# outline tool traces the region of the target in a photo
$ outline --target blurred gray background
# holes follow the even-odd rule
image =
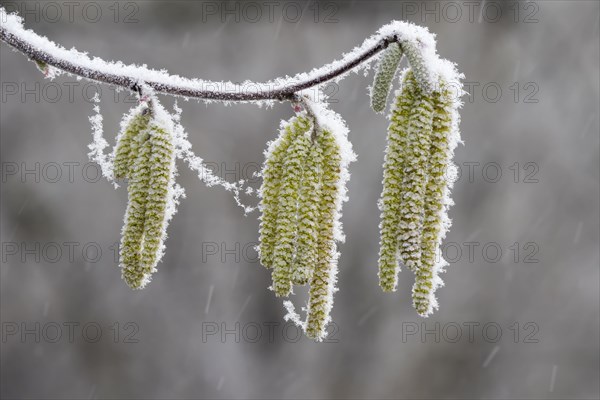
[[[358,161],[351,165],[350,198],[342,213],[347,242],[340,246],[339,285],[328,342],[316,344],[283,321],[283,303],[268,289],[271,274],[256,261],[257,213],[246,216],[223,188],[208,188],[181,163],[179,181],[188,193],[168,229],[167,252],[149,287],[132,292],[122,280],[114,257],[126,204],[126,188],[114,189],[86,159],[91,136],[92,95],[100,89],[106,136],[112,146],[121,116],[134,104],[128,94],[63,76],[54,81],[44,80],[33,64],[4,45],[0,46],[1,101],[1,322],[1,394],[3,398],[351,398],[599,398],[599,3],[595,1],[481,2],[407,2],[378,0],[347,2],[254,2],[252,6],[231,2],[158,1],[132,2],[59,2],[1,1],[8,10],[25,10],[26,25],[62,44],[100,57],[168,69],[171,73],[217,80],[265,80],[306,71],[339,57],[394,18],[426,25],[437,34],[439,54],[458,63],[471,92],[464,99],[461,128],[465,146],[458,146],[455,160],[463,173],[453,189],[452,228],[443,246],[451,264],[443,276],[446,286],[437,291],[441,310],[422,320],[411,307],[412,273],[402,270],[397,294],[382,294],[377,282],[378,210],[387,121],[370,110],[367,89],[373,75],[352,74],[337,85],[328,85],[332,108],[346,119]],[[268,108],[178,101],[196,153],[209,162],[216,174],[230,180],[249,178],[255,188],[261,183],[251,175],[261,163],[266,142],[274,138],[280,121],[294,114],[287,103]],[[305,300],[303,290],[293,297],[298,308]],[[171,107],[174,99],[163,96],[165,106]]]

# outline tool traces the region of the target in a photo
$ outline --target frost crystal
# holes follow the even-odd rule
[[[88,156],[92,162],[96,162],[100,167],[103,175],[107,180],[112,181],[113,177],[113,167],[111,157],[108,155],[104,154],[104,149],[109,146],[108,142],[103,138],[103,117],[100,111],[99,104],[100,100],[97,92],[92,100],[95,103],[94,108],[95,115],[88,118],[92,126],[93,142],[88,147],[90,150]]]
[[[236,203],[240,207],[244,210],[245,215],[253,211],[257,208],[246,205],[241,201],[240,194],[244,192],[248,194],[252,192],[252,188],[248,187],[244,188],[245,181],[241,180],[234,182],[229,182],[213,173],[206,165],[201,157],[197,156],[192,149],[192,146],[188,139],[188,135],[184,128],[180,123],[180,117],[181,109],[175,104],[175,114],[171,116],[174,126],[173,137],[176,157],[186,162],[190,169],[196,172],[199,179],[209,187],[216,186],[221,186],[226,190],[232,192]]]

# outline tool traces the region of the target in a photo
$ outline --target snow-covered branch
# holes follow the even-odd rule
[[[339,253],[336,243],[344,240],[341,219],[342,204],[347,200],[348,165],[357,158],[348,137],[348,129],[341,117],[315,98],[323,83],[340,80],[351,72],[366,69],[383,52],[377,67],[371,92],[371,106],[378,114],[385,110],[404,56],[410,65],[400,74],[401,84],[391,108],[384,168],[383,190],[379,206],[381,211],[379,273],[380,285],[384,291],[395,291],[401,264],[414,271],[413,304],[419,315],[429,316],[438,306],[434,291],[443,284],[439,276],[447,263],[438,257],[441,243],[450,225],[447,210],[453,204],[449,194],[456,174],[452,160],[454,149],[461,139],[458,128],[462,76],[453,63],[439,57],[435,49],[435,36],[426,29],[409,23],[392,21],[338,60],[312,71],[260,83],[247,81],[240,84],[186,78],[141,66],[106,61],[72,49],[68,50],[24,27],[23,19],[0,8],[0,39],[32,60],[49,79],[64,73],[138,92],[140,104],[124,116],[112,155],[103,153],[109,142],[102,136],[102,117],[97,103],[92,119],[94,141],[90,146],[90,158],[102,167],[103,175],[110,180],[128,178],[128,202],[121,242],[120,261],[123,277],[131,288],[144,288],[164,253],[167,226],[185,192],[175,181],[177,174],[176,158],[185,161],[208,186],[219,185],[232,192],[237,203],[247,213],[257,208],[243,205],[239,195],[255,193],[244,181],[228,182],[212,174],[201,158],[195,155],[180,122],[181,109],[175,105],[174,114],[164,110],[155,94],[160,93],[212,102],[250,102],[270,105],[277,101],[290,101],[296,114],[289,122],[282,123],[279,137],[268,144],[262,172],[263,183],[259,191],[261,218],[259,252],[261,263],[272,270],[272,289],[279,298],[291,296],[294,285],[309,285],[309,298],[303,322],[290,301],[283,302],[288,313],[285,318],[301,326],[308,337],[321,341],[326,335],[336,287]]]
[[[345,55],[340,59],[306,73],[300,73],[292,77],[284,77],[265,82],[255,82],[247,81],[240,84],[229,82],[186,78],[138,65],[127,65],[119,61],[109,62],[72,49],[68,50],[31,30],[25,29],[21,18],[15,14],[7,14],[4,8],[0,8],[0,39],[32,60],[48,69],[52,76],[63,72],[87,79],[137,91],[141,86],[147,86],[160,93],[212,101],[240,101],[245,102],[297,100],[300,91],[317,86],[333,80],[338,81],[352,71],[369,64],[375,56],[394,42],[398,42],[412,66],[420,71],[427,67],[420,75],[424,88],[437,82],[435,65],[440,65],[436,52],[434,35],[425,28],[404,22],[395,21],[382,27],[376,34],[365,40],[363,44]]]

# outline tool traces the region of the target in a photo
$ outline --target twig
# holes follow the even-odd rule
[[[292,78],[275,80],[261,83],[247,82],[240,84],[189,79],[133,65],[127,65],[120,63],[112,63],[72,50],[67,50],[30,30],[23,29],[19,16],[6,13],[4,9],[0,8],[3,19],[0,29],[0,40],[22,53],[34,61],[48,65],[61,71],[94,81],[122,87],[139,93],[139,88],[144,84],[161,93],[192,98],[221,101],[259,101],[263,100],[294,101],[298,92],[324,83],[342,76],[382,51],[392,42],[402,42],[402,29],[412,25],[399,22],[395,22],[387,26],[385,32],[381,29],[377,37],[367,39],[362,46],[338,62],[333,62],[307,74],[300,74]],[[431,35],[426,30],[422,35]]]

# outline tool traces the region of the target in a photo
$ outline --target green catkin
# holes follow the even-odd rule
[[[292,265],[297,237],[297,216],[299,196],[302,176],[302,168],[309,151],[311,142],[310,137],[306,134],[310,128],[310,124],[294,127],[300,130],[285,154],[278,198],[279,201],[275,234],[276,241],[273,254],[273,270],[272,275],[274,291],[277,297],[287,296],[291,293]]]
[[[138,137],[148,126],[151,116],[150,108],[144,108],[142,111],[133,117],[120,136],[115,151],[115,156],[113,164],[114,178],[117,179],[130,178],[131,167],[137,155],[137,150]]]
[[[310,123],[306,118],[300,117],[295,117],[282,131],[276,142],[272,144],[272,148],[267,155],[262,172],[263,182],[260,190],[261,200],[259,205],[262,213],[260,218],[261,220],[259,231],[259,251],[261,264],[267,268],[273,267],[273,255],[275,244],[277,240],[276,236],[277,218],[279,199],[279,193],[285,156],[290,145],[300,132],[306,132]]]
[[[432,90],[430,79],[430,70],[427,66],[422,53],[422,45],[418,40],[414,42],[407,41],[401,42],[401,48],[408,60],[410,66],[410,70],[421,89],[429,94]]]
[[[400,195],[407,150],[407,128],[411,110],[414,104],[414,100],[407,86],[407,76],[405,76],[402,88],[390,115],[390,123],[388,129],[387,145],[384,166],[383,188],[380,205],[381,211],[380,233],[379,268],[379,282],[382,289],[386,292],[396,291],[399,269],[398,260],[399,228],[401,200]]]
[[[412,106],[406,128],[407,136],[405,165],[400,194],[401,201],[399,231],[399,247],[401,261],[414,273],[419,268],[421,260],[421,242],[423,223],[423,216],[425,205],[425,194],[427,179],[427,166],[430,152],[433,118],[433,97],[422,90],[411,71],[408,71],[406,83],[407,96],[412,98]]]
[[[320,195],[320,171],[322,167],[321,162],[321,147],[314,141],[310,147],[303,169],[303,174],[301,187],[299,196],[298,213],[297,242],[296,257],[292,266],[292,284],[303,285],[309,282],[315,265],[317,264],[318,256],[317,248],[319,207]]]
[[[317,244],[318,258],[310,284],[306,329],[306,335],[310,338],[321,340],[325,337],[327,324],[330,319],[330,313],[332,305],[332,296],[334,287],[336,254],[334,235],[336,213],[340,188],[338,184],[341,178],[341,155],[340,148],[332,132],[325,130],[318,133],[317,142],[322,150],[321,197],[319,204],[319,219]]]
[[[375,75],[373,86],[371,92],[371,106],[374,111],[380,114],[385,108],[394,76],[395,76],[403,54],[400,46],[397,42],[393,42],[388,47],[384,53],[378,65],[377,71]]]
[[[437,93],[434,102],[433,129],[427,173],[429,179],[426,186],[423,231],[421,246],[421,263],[416,272],[416,277],[413,289],[413,304],[418,313],[423,316],[429,315],[437,305],[433,293],[440,283],[436,269],[436,259],[438,248],[441,242],[441,232],[444,222],[444,200],[448,190],[448,179],[446,174],[450,166],[450,136],[452,132],[452,114],[453,100],[451,92],[445,89],[443,83],[439,86],[442,88],[441,93]]]
[[[166,212],[174,164],[174,149],[170,133],[153,121],[148,128],[140,133],[133,143],[137,149],[137,154],[130,168],[130,177],[128,189],[128,204],[122,236],[120,255],[120,260],[123,278],[130,287],[136,289],[143,288],[156,268],[156,264],[162,249]]]
[[[136,289],[142,287],[145,278],[145,274],[141,266],[141,254],[143,245],[147,198],[149,190],[150,180],[151,145],[148,132],[144,131],[136,140],[138,149],[136,158],[131,168],[131,173],[128,185],[128,203],[122,235],[120,250],[120,262],[122,270],[122,277],[130,287]]]
[[[34,60],[35,63],[38,70],[43,73],[46,74],[48,71],[48,64],[42,61],[36,60]]]
[[[141,255],[141,265],[143,273],[149,277],[155,270],[163,244],[166,219],[166,213],[174,161],[174,149],[171,134],[159,126],[153,125],[150,129],[150,136],[149,141],[152,147],[151,152],[149,171],[150,176],[149,189],[146,206],[144,232],[144,244]]]

